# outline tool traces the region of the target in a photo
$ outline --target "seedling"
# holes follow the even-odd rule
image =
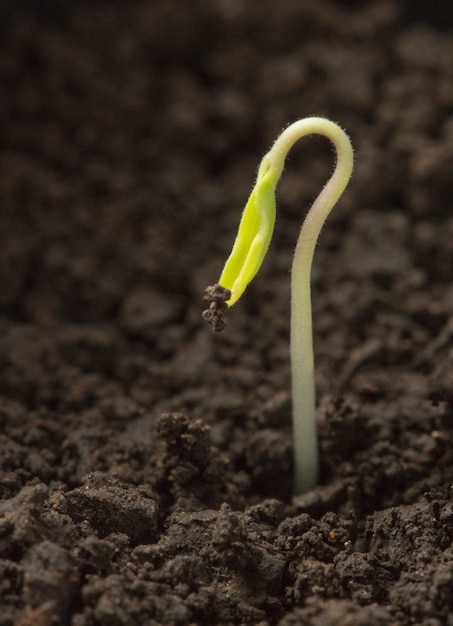
[[[337,157],[335,169],[329,180],[311,207],[301,227],[293,259],[291,278],[291,321],[290,342],[295,473],[295,494],[303,493],[315,487],[318,481],[318,447],[316,421],[310,278],[313,255],[318,236],[327,217],[343,192],[351,177],[353,166],[353,150],[348,135],[336,124],[321,117],[311,117],[294,122],[281,133],[270,150],[263,158],[259,167],[256,182],[244,210],[235,242],[217,285],[207,288],[205,297],[210,303],[210,308],[202,314],[218,331],[224,327],[223,315],[225,310],[237,302],[260,268],[269,246],[274,227],[276,211],[275,190],[282,173],[287,154],[297,140],[311,134],[318,134],[327,137],[334,145]]]

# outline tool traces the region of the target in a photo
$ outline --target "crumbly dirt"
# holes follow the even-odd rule
[[[214,331],[219,332],[223,330],[226,325],[225,314],[228,308],[227,302],[231,297],[231,291],[218,284],[206,287],[203,299],[209,303],[209,308],[202,312],[202,318],[210,324],[212,325]]]
[[[453,16],[449,2],[294,0],[147,0],[121,3],[52,3],[4,12],[0,46],[1,139],[0,190],[0,626],[453,626],[453,212]],[[219,279],[260,159],[284,125],[310,114],[329,116],[348,130],[356,150],[355,176],[320,237],[312,274],[321,477],[318,489],[293,498],[289,356],[289,267],[301,219],[331,171],[335,157],[325,140],[310,137],[294,147],[278,190],[278,213],[275,235],[263,267],[243,298],[229,313],[228,329],[215,335],[201,318],[203,288]]]

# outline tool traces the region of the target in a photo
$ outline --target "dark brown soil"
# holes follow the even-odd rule
[[[149,0],[140,2],[84,3],[46,13],[8,11],[0,46],[1,205],[0,216],[0,626],[233,626],[444,626],[453,624],[453,114],[453,17],[449,2],[335,2],[327,0]],[[228,328],[216,335],[201,318],[203,289],[217,281],[233,240],[260,158],[286,124],[310,114],[330,116],[348,130],[356,149],[355,176],[321,236],[312,273],[322,482],[317,490],[293,499],[288,339],[290,261],[301,219],[332,169],[334,155],[325,140],[310,137],[294,149],[279,187],[276,232],[265,265],[239,304],[227,313]]]

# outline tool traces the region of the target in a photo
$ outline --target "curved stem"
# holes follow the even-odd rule
[[[275,166],[282,171],[285,157],[295,141],[309,134],[319,134],[327,137],[334,145],[337,156],[336,167],[331,177],[311,207],[303,223],[298,239],[293,259],[291,279],[291,332],[290,343],[292,382],[293,423],[295,474],[295,493],[299,494],[315,487],[318,481],[318,447],[315,405],[314,362],[313,351],[310,276],[313,256],[318,236],[327,217],[343,192],[351,176],[353,167],[353,151],[349,138],[339,126],[328,120],[321,118],[307,118],[288,127],[276,141],[269,154],[275,161]]]

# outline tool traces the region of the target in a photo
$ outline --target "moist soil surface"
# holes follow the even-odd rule
[[[453,16],[448,2],[353,2],[298,0],[158,0],[145,2],[49,4],[45,15],[32,8],[5,12],[0,47],[2,161],[0,172],[0,626],[274,625],[283,626],[441,626],[453,624],[453,280],[453,36]],[[301,220],[332,170],[335,157],[326,139],[311,137],[294,146],[279,186],[276,230],[267,259],[239,304],[227,312],[227,328],[215,334],[202,318],[204,287],[216,283],[230,248],[261,157],[284,126],[306,115],[322,115],[339,122],[350,133],[356,152],[355,176],[322,232],[311,273],[321,467],[319,488],[293,497],[289,341],[290,265]]]

